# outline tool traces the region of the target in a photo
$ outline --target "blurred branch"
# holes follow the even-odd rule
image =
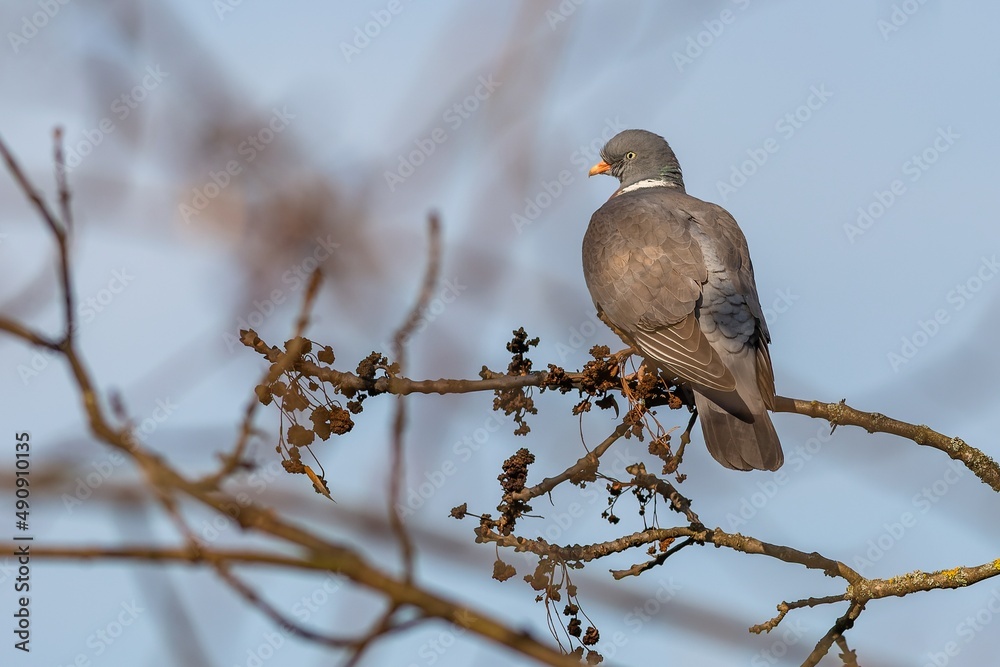
[[[54,130],[54,159],[56,171],[56,182],[62,220],[68,233],[72,233],[73,223],[71,205],[71,198],[67,178],[65,155],[63,147],[63,130],[60,126]]]
[[[407,582],[413,581],[414,551],[412,541],[397,509],[405,480],[404,434],[407,416],[405,395],[398,395],[396,402],[396,408],[393,424],[392,457],[387,510],[391,527],[398,540],[402,554],[404,577]],[[440,224],[437,215],[432,213],[428,218],[429,256],[421,290],[417,299],[403,323],[396,332],[393,339],[394,356],[401,373],[406,369],[408,341],[433,295],[433,290],[439,279],[441,259]]]
[[[60,344],[47,338],[42,334],[35,331],[25,326],[19,322],[0,316],[0,330],[5,331],[15,337],[23,340],[31,345],[44,348],[58,352],[61,348]]]
[[[546,646],[523,631],[517,631],[490,617],[436,595],[411,583],[381,572],[348,547],[331,542],[283,520],[270,510],[214,490],[204,483],[187,479],[157,454],[143,448],[126,428],[113,425],[101,404],[94,382],[75,346],[70,259],[64,221],[59,222],[25,176],[1,138],[0,151],[15,179],[57,241],[66,325],[62,341],[55,346],[68,365],[80,395],[90,431],[97,439],[133,458],[156,491],[168,512],[177,512],[172,495],[181,493],[236,521],[245,529],[263,533],[304,550],[301,561],[312,563],[318,568],[338,573],[365,587],[384,595],[393,605],[415,607],[424,617],[442,619],[549,665],[571,665],[577,662]],[[220,574],[226,571],[226,559],[201,547],[188,535],[189,553],[195,553],[200,561],[212,564]],[[32,344],[45,344],[45,338],[16,323],[5,321],[2,329]],[[286,351],[289,365],[297,362],[307,341],[298,335]],[[230,576],[227,581],[267,613],[268,607]],[[144,558],[162,559],[152,550],[145,550]],[[304,327],[308,316],[303,313],[298,322],[299,329]],[[189,532],[181,519],[178,526],[182,532]],[[307,304],[313,298],[307,293]],[[308,639],[323,639],[307,635]]]
[[[68,219],[60,223],[45,201],[33,186],[8,148],[5,141],[0,136],[0,152],[10,172],[22,191],[32,204],[52,234],[58,246],[59,269],[65,321],[64,340],[71,340],[75,332],[75,312],[73,291],[71,287],[67,231]],[[66,211],[69,207],[69,193],[64,181],[65,173],[64,167],[60,170],[57,163],[57,180],[59,184],[60,198],[65,201]],[[62,133],[57,131],[54,138],[56,156],[62,155]]]

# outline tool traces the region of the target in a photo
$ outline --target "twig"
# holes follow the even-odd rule
[[[477,536],[482,540],[513,548],[517,551],[526,551],[555,558],[567,562],[586,562],[670,538],[686,537],[700,543],[708,543],[749,554],[765,555],[785,562],[799,564],[807,568],[822,571],[829,576],[844,578],[849,584],[863,584],[866,580],[849,566],[814,552],[808,553],[789,547],[772,544],[736,533],[727,533],[719,528],[711,529],[687,526],[670,528],[651,528],[609,541],[587,545],[557,546],[540,539],[534,540],[512,535],[502,535],[481,526],[476,529]]]
[[[73,226],[72,210],[70,204],[71,198],[68,183],[63,143],[64,134],[61,126],[54,129],[54,159],[56,167],[56,181],[62,220],[67,233],[72,234]]]
[[[930,572],[916,571],[887,579],[863,579],[853,583],[848,589],[846,596],[863,603],[872,600],[890,597],[900,597],[912,593],[943,589],[963,588],[1000,575],[1000,558],[976,566],[958,567]]]
[[[412,581],[414,552],[413,545],[401,515],[398,511],[405,475],[404,436],[407,412],[405,395],[397,396],[393,428],[391,473],[389,480],[389,497],[388,508],[390,524],[399,543],[402,557],[404,578],[407,582]],[[403,323],[396,332],[393,339],[394,356],[400,373],[404,372],[407,364],[407,343],[422,314],[427,307],[439,278],[441,258],[440,223],[436,214],[432,213],[428,219],[429,257],[420,294]]]
[[[695,544],[695,540],[688,538],[659,555],[651,561],[635,564],[626,570],[610,570],[614,579],[619,580],[629,576],[636,576],[654,567],[661,565],[671,556],[678,551],[692,544]]]
[[[240,515],[244,521],[259,524],[263,531],[278,536],[286,536],[294,543],[304,543],[315,547],[307,555],[300,557],[263,551],[214,549],[213,556],[229,563],[287,568],[338,573],[367,588],[381,592],[397,604],[415,607],[426,617],[445,620],[548,665],[578,667],[579,663],[567,656],[562,655],[535,639],[525,631],[513,631],[501,622],[414,586],[395,579],[373,568],[349,549],[332,545],[324,546],[322,540],[276,519],[271,512],[250,506],[248,514],[254,517]],[[145,547],[55,547],[32,548],[32,557],[64,560],[99,559],[102,563],[118,559],[157,562],[175,562],[193,564],[209,564],[206,554],[187,547],[175,548]],[[227,496],[219,496],[217,505],[231,509],[237,501]],[[12,553],[17,548],[12,544],[6,544],[2,547]]]
[[[0,316],[0,330],[5,331],[16,337],[20,338],[30,344],[38,347],[42,347],[57,352],[62,351],[59,343],[48,339],[43,334],[36,332],[16,321]]]
[[[845,631],[853,627],[855,621],[864,609],[864,604],[853,602],[849,607],[846,613],[838,619],[831,629],[820,639],[813,650],[802,664],[802,667],[815,667],[829,651],[836,639],[842,636]]]
[[[350,656],[342,667],[356,667],[369,647],[377,640],[389,633],[413,627],[427,620],[421,616],[398,623],[393,622],[394,616],[400,608],[396,605],[390,605],[388,609],[384,612],[367,633],[354,642]]]
[[[199,539],[186,523],[169,488],[157,488],[157,495],[167,513],[172,519],[185,540],[190,551],[200,554],[203,561],[212,566],[222,581],[254,607],[277,624],[283,630],[313,642],[334,648],[342,648],[354,646],[357,640],[336,637],[313,631],[301,626],[279,611],[252,588],[233,573],[225,559],[202,546]]]
[[[4,141],[0,137],[0,153],[3,157],[9,170],[26,196],[30,200],[41,217],[50,230],[58,246],[59,268],[63,298],[63,306],[65,321],[65,327],[63,336],[66,341],[71,341],[75,333],[75,312],[73,292],[70,277],[68,243],[67,235],[64,227],[59,222],[42,197],[31,184]]]
[[[953,459],[960,461],[981,480],[1000,493],[1000,465],[980,450],[969,445],[959,438],[945,436],[924,425],[914,425],[876,413],[869,413],[854,409],[844,403],[827,403],[776,396],[774,411],[799,414],[806,416],[825,419],[834,425],[850,425],[862,427],[871,433],[881,432],[900,436],[921,445],[933,447],[944,452]],[[497,374],[491,374],[479,380],[461,379],[415,380],[399,376],[381,377],[371,382],[352,373],[333,370],[309,363],[302,363],[297,368],[304,374],[345,389],[357,391],[371,389],[384,393],[403,395],[414,393],[433,394],[456,394],[483,391],[507,390],[546,385],[549,373],[541,371],[518,376]],[[565,377],[571,382],[574,388],[583,388],[583,374],[566,373]]]
[[[841,634],[836,637],[835,641],[841,650],[840,657],[844,664],[844,667],[860,667],[857,658],[856,651],[849,648],[845,637]]]
[[[249,603],[269,618],[285,631],[316,643],[334,648],[344,648],[356,646],[360,640],[351,638],[339,637],[311,630],[297,623],[261,597],[256,591],[230,571],[229,567],[221,560],[212,555],[209,559],[222,579]]]
[[[691,508],[691,501],[681,494],[670,482],[650,473],[645,472],[644,466],[640,464],[639,469],[633,472],[634,480],[622,486],[636,486],[653,490],[665,499],[675,511],[684,515],[692,526],[696,527],[701,525],[701,521]]]
[[[844,595],[836,595],[819,598],[809,598],[792,602],[783,602],[776,606],[779,613],[767,622],[753,626],[748,630],[752,633],[757,634],[764,632],[768,633],[776,627],[784,618],[789,611],[805,607],[813,607],[825,604],[830,604],[843,601],[846,599]]]
[[[775,412],[789,412],[828,420],[833,426],[846,425],[860,426],[870,433],[884,433],[896,435],[910,440],[920,445],[932,447],[945,453],[953,459],[960,461],[981,480],[996,491],[1000,493],[1000,466],[990,457],[980,450],[970,446],[958,437],[949,437],[935,431],[924,425],[914,425],[888,417],[880,413],[860,411],[849,406],[843,401],[836,403],[827,403],[776,396],[775,403]]]
[[[618,425],[614,431],[592,451],[587,453],[571,466],[556,476],[543,479],[540,483],[532,487],[510,494],[510,500],[525,502],[542,495],[548,493],[560,484],[585,472],[589,469],[594,469],[598,467],[600,458],[610,447],[615,442],[632,428],[623,423]]]

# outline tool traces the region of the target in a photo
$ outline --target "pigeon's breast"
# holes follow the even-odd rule
[[[688,216],[677,205],[678,193],[669,188],[649,188],[614,196],[594,213],[584,238],[583,247],[584,274],[596,305],[615,325],[627,331],[639,327],[650,329],[672,325],[682,320],[693,311],[701,293],[706,276],[698,243],[690,236]]]

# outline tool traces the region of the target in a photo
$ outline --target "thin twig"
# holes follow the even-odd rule
[[[234,574],[224,562],[212,555],[207,559],[212,563],[220,577],[235,591],[250,604],[259,610],[285,631],[316,643],[334,648],[344,648],[356,646],[360,640],[353,638],[339,637],[311,630],[297,623],[268,602],[251,587]]]
[[[846,613],[838,619],[831,629],[818,641],[815,647],[800,667],[815,667],[829,651],[836,639],[853,626],[855,621],[864,609],[864,603],[851,603]]]
[[[401,622],[394,622],[394,618],[399,609],[398,605],[390,605],[374,624],[370,630],[354,642],[349,658],[344,662],[343,667],[356,667],[368,649],[379,639],[392,632],[397,632],[404,629],[408,629],[426,621],[424,617],[417,617]]]
[[[62,220],[64,227],[68,234],[72,235],[73,227],[72,209],[70,204],[71,198],[68,182],[63,144],[64,134],[61,126],[54,129],[54,159],[56,167],[56,181]]]
[[[691,508],[691,501],[680,493],[670,482],[655,475],[646,472],[643,465],[639,463],[638,469],[628,468],[631,473],[634,469],[633,476],[635,480],[622,486],[637,486],[655,491],[667,501],[672,509],[684,515],[692,526],[698,526],[702,523],[697,515]]]
[[[59,266],[65,323],[65,327],[63,336],[66,341],[72,340],[75,334],[75,314],[74,299],[70,276],[68,241],[64,226],[59,222],[37,190],[33,187],[4,141],[0,137],[0,153],[3,157],[9,170],[26,196],[31,202],[52,233],[58,248]]]
[[[1000,493],[1000,465],[980,450],[970,446],[958,437],[949,437],[935,431],[924,425],[914,425],[894,419],[880,413],[860,411],[847,405],[844,400],[835,404],[776,396],[775,401],[775,412],[789,412],[827,420],[834,426],[843,425],[859,426],[871,433],[885,433],[900,436],[921,445],[935,448],[945,453],[953,459],[960,461],[981,480],[996,491]]]
[[[57,352],[62,351],[59,343],[46,338],[43,334],[36,332],[16,321],[0,316],[0,330],[5,331],[16,337],[20,338],[30,344],[38,347],[42,347]]]
[[[661,565],[671,556],[678,551],[692,544],[696,544],[695,540],[688,538],[677,544],[650,561],[635,564],[626,570],[610,570],[614,579],[619,580],[629,576],[636,576],[654,567]]]
[[[843,662],[844,667],[860,667],[857,658],[856,651],[851,649],[847,643],[846,638],[842,634],[835,637],[835,642],[841,650],[839,656]]]
[[[592,451],[587,453],[571,466],[556,476],[543,479],[540,483],[532,487],[510,494],[510,500],[525,502],[550,492],[557,486],[570,479],[581,475],[590,469],[596,470],[599,464],[600,457],[620,438],[632,428],[628,425],[623,423],[618,425],[614,431]]]
[[[752,626],[749,630],[751,633],[758,634],[763,632],[768,633],[776,627],[784,618],[789,611],[805,607],[813,607],[825,604],[829,604],[846,601],[845,595],[836,595],[820,598],[810,598],[789,602],[781,602],[777,607],[779,614],[764,623]]]
[[[401,504],[400,500],[405,479],[404,435],[407,413],[405,395],[398,395],[393,425],[391,472],[389,480],[389,497],[388,508],[390,524],[400,546],[403,564],[404,580],[412,582],[414,551],[413,544],[398,508]],[[420,294],[403,323],[396,332],[393,339],[393,352],[400,373],[405,372],[407,361],[407,343],[430,301],[439,278],[441,259],[440,223],[436,214],[432,213],[428,219],[429,255]]]

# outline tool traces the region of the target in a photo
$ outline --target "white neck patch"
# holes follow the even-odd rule
[[[644,179],[646,180],[639,181],[624,188],[619,190],[617,194],[621,194],[644,188],[663,187],[674,187],[673,185],[661,179]]]

